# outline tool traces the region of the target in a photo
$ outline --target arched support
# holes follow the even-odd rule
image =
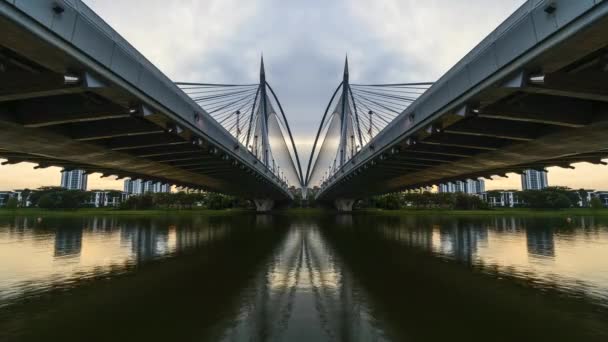
[[[275,204],[275,201],[271,199],[254,199],[254,202],[256,207],[256,211],[259,212],[268,212],[272,210]]]
[[[333,202],[336,208],[339,212],[352,212],[355,201],[354,199],[337,199]]]

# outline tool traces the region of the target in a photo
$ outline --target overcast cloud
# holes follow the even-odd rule
[[[84,0],[101,16],[173,80],[218,83],[227,82],[248,83],[257,81],[260,53],[264,53],[268,80],[277,92],[285,108],[301,154],[308,155],[314,135],[328,100],[341,78],[345,54],[349,55],[352,81],[357,82],[392,82],[435,81],[521,4],[524,0],[504,0],[498,1],[474,0],[461,1],[451,0],[336,0],[262,0],[258,1],[218,0],[197,1],[193,0],[136,0],[126,1]]]

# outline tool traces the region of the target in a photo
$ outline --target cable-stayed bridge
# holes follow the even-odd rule
[[[305,185],[319,201],[332,201],[341,210],[351,210],[354,200],[373,195],[419,188],[459,180],[463,180],[555,166],[570,168],[573,162],[601,163],[608,153],[608,1],[529,0],[458,63],[428,89],[423,88],[428,84],[380,85],[356,86],[350,84],[347,71],[341,84],[342,93],[335,105],[336,91],[322,122],[305,179]],[[375,121],[365,127],[366,113]]]
[[[177,86],[80,0],[9,0],[0,2],[0,158],[8,160],[4,164],[34,162],[39,169],[57,165],[67,170],[79,169],[122,177],[139,178],[191,188],[226,193],[254,199],[259,210],[269,210],[275,202],[293,200],[293,188],[301,188],[302,178],[296,153],[283,109],[262,72],[259,84],[249,86],[185,85]],[[230,101],[219,107],[210,94],[216,94],[215,99]],[[238,107],[251,98],[255,98],[250,106]],[[236,95],[242,95],[242,101],[230,104]],[[241,119],[250,121],[241,126]],[[285,141],[284,133],[291,139]]]
[[[248,85],[239,84],[173,83],[80,0],[4,0],[0,2],[0,157],[8,163],[33,162],[40,168],[52,166],[137,178],[253,198],[261,211],[271,208],[274,202],[293,200],[293,188],[313,189],[317,200],[335,201],[341,209],[348,210],[356,198],[464,179],[490,176],[556,165],[566,167],[581,161],[601,163],[607,152],[608,114],[608,2],[599,0],[529,0],[438,81],[395,84],[352,84],[346,66],[343,80],[327,106],[305,174],[303,174],[283,108],[268,82],[262,65],[259,83]]]
[[[178,86],[203,108],[219,123],[227,130],[258,160],[287,186],[292,186],[300,189],[303,183],[303,179],[300,161],[291,130],[284,111],[278,97],[266,79],[264,63],[262,58],[260,69],[260,84],[218,84],[196,83],[177,83]]]

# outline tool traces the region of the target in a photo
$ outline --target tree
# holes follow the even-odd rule
[[[122,205],[122,209],[141,210],[146,210],[154,208],[154,204],[152,195],[148,194],[137,196],[132,196],[126,201]]]
[[[604,206],[600,198],[596,197],[593,197],[590,202],[590,205],[593,210],[599,210],[604,208]]]
[[[563,209],[572,207],[574,203],[578,203],[578,194],[566,188],[558,187],[553,187],[543,190],[529,190],[521,192],[520,197],[526,204],[526,207],[538,209]]]
[[[477,196],[461,193],[457,193],[455,198],[455,202],[454,209],[463,210],[478,210],[487,209],[488,207],[486,203],[482,199]]]
[[[553,193],[548,195],[548,202],[551,208],[558,209],[566,209],[572,207],[572,203],[570,199],[564,194],[560,193]]]
[[[31,196],[32,192],[31,190],[26,188],[21,193],[21,201],[19,204],[19,206],[23,207],[27,207],[28,201],[30,198],[30,194]]]
[[[49,192],[42,195],[42,196],[37,199],[37,205],[39,208],[48,209],[54,209],[58,208],[58,204],[60,201],[59,197],[57,192]]]
[[[5,206],[6,209],[14,210],[17,209],[19,204],[17,199],[14,197],[10,197],[12,198],[9,198]]]

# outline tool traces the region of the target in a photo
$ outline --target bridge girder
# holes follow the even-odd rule
[[[66,3],[64,14],[53,13],[47,1],[16,3],[1,1],[0,6],[0,120],[0,157],[10,163],[25,162],[39,163],[40,167],[55,166],[150,180],[156,180],[189,188],[220,192],[252,198],[268,198],[278,200],[288,200],[294,197],[281,180],[267,172],[267,167],[255,162],[255,158],[206,113],[114,31],[109,34],[98,30],[112,30],[99,18],[84,10],[87,5]],[[205,167],[192,170],[173,162],[189,154],[192,159]],[[47,24],[46,17],[53,23],[61,15],[77,22],[70,27]],[[60,29],[73,30],[66,37]]]

